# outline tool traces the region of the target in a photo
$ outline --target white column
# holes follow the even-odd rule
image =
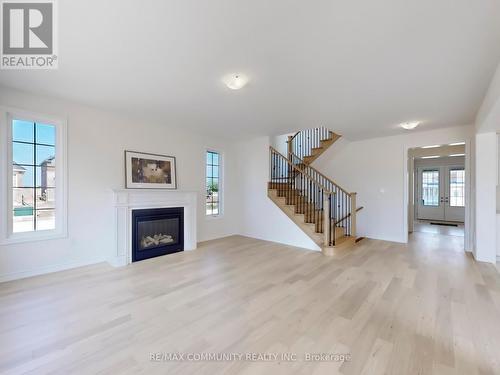
[[[497,138],[495,132],[484,133],[476,134],[475,185],[475,212],[476,216],[475,227],[476,236],[475,241],[474,258],[479,261],[496,263],[496,196],[497,174],[498,169],[497,164]]]

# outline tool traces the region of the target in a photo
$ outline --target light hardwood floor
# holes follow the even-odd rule
[[[416,220],[414,223],[414,232],[419,232],[426,233],[447,235],[454,236],[459,236],[464,237],[464,223],[457,223],[456,226],[439,225],[431,224],[432,221]]]
[[[103,264],[23,280],[0,284],[0,374],[32,373],[83,374],[333,374],[500,374],[500,278],[495,266],[477,263],[461,251],[463,238],[414,233],[408,245],[365,239],[349,254],[335,258],[283,245],[237,236],[202,244],[197,251],[174,254],[115,269]],[[295,353],[298,361],[241,362],[150,361],[150,354],[157,353]],[[305,362],[304,353],[351,354],[350,362]]]

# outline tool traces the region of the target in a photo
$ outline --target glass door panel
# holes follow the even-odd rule
[[[439,206],[440,182],[440,175],[439,170],[426,170],[422,172],[422,204],[425,206],[431,206],[435,207]]]
[[[446,167],[446,184],[445,207],[445,221],[464,222],[465,218],[465,170],[463,166],[456,167],[452,166],[450,167]]]
[[[443,178],[443,174],[440,167],[427,168],[421,167],[418,170],[418,180],[417,191],[418,195],[417,214],[417,219],[428,220],[444,220]]]

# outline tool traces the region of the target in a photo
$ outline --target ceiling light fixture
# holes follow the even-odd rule
[[[437,148],[441,146],[439,145],[429,145],[431,146],[426,146],[420,147],[423,149],[428,149]]]
[[[243,74],[238,73],[236,74],[231,74],[225,77],[224,78],[223,80],[227,87],[233,90],[238,90],[244,87],[248,82],[248,77]]]
[[[448,155],[451,157],[457,157],[464,156],[466,155],[462,153],[460,154],[454,154]]]
[[[400,124],[401,127],[407,130],[411,130],[416,128],[420,123],[419,121],[414,121],[412,122],[405,122]]]
[[[423,159],[433,159],[441,157],[437,155],[433,156],[426,156],[420,157]]]
[[[459,142],[455,143],[450,143],[449,146],[454,146],[465,145],[465,142]]]

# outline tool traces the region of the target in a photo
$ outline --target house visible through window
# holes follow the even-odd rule
[[[449,173],[450,183],[449,187],[450,189],[450,207],[465,207],[465,169],[451,169]]]
[[[439,181],[440,178],[438,170],[429,170],[427,171],[423,171],[422,176],[422,197],[424,206],[439,206],[439,194],[440,190]]]
[[[207,151],[206,154],[206,215],[213,216],[218,216],[221,212],[221,204],[220,183],[220,179],[221,157],[219,153],[212,151]]]
[[[12,119],[12,229],[13,233],[38,231],[55,229],[56,207],[56,129],[55,125]]]

